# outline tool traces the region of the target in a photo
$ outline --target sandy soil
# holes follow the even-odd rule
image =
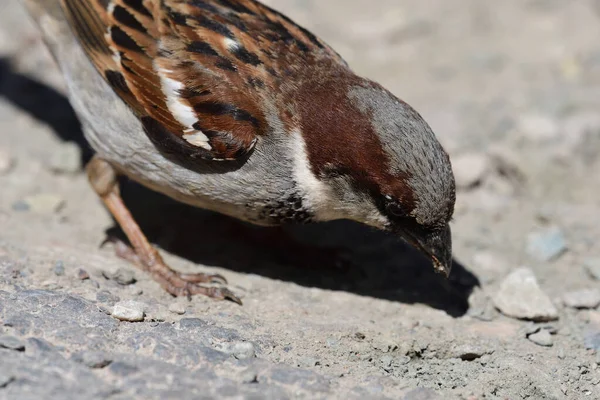
[[[0,398],[294,398],[487,399],[600,399],[600,312],[596,309],[600,303],[600,173],[600,1],[512,0],[497,2],[474,0],[377,0],[272,0],[268,2],[330,42],[359,73],[379,81],[422,113],[451,154],[460,186],[453,226],[456,264],[449,281],[435,275],[424,258],[395,239],[349,222],[290,228],[290,238],[274,248],[261,240],[270,233],[220,216],[183,206],[129,182],[123,182],[125,200],[148,235],[175,268],[190,271],[206,271],[224,274],[243,298],[244,306],[197,297],[190,302],[169,297],[154,282],[114,255],[112,246],[99,247],[108,232],[119,232],[87,183],[80,164],[91,156],[66,97],[61,77],[17,0],[4,0],[0,11]],[[115,304],[129,299],[141,303],[146,312],[144,322],[120,322],[110,315]],[[321,248],[341,248],[347,269],[336,269],[334,262],[318,262]],[[534,274],[539,291],[507,276],[523,266]],[[516,315],[501,305],[516,298],[522,316],[538,314],[538,323],[505,315]],[[294,261],[303,253],[302,266]]]

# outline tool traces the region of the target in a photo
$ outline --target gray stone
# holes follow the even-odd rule
[[[541,346],[549,347],[553,346],[553,342],[552,337],[549,331],[543,329],[539,331],[528,336],[528,339],[534,343]]]
[[[551,261],[557,258],[566,251],[567,247],[566,240],[561,229],[557,227],[551,227],[547,229],[539,232],[532,233],[528,236],[527,243],[527,254],[535,260],[544,262]]]
[[[100,290],[96,295],[96,300],[99,302],[104,303],[109,305],[113,305],[117,302],[120,301],[120,298],[106,290]]]
[[[75,142],[66,142],[61,144],[61,146],[52,151],[49,161],[49,168],[54,172],[61,174],[73,174],[78,173],[81,169],[81,149]]]
[[[30,210],[30,206],[25,201],[21,200],[14,202],[11,206],[12,210],[18,212],[26,212]]]
[[[88,272],[80,268],[77,272],[77,278],[80,280],[86,280],[90,279],[90,276]]]
[[[139,322],[144,320],[146,305],[143,303],[131,300],[122,301],[115,304],[111,315],[116,318],[122,321]]]
[[[600,258],[589,258],[585,260],[584,261],[584,267],[589,276],[595,280],[600,280]]]
[[[118,376],[125,377],[134,373],[140,369],[136,366],[125,362],[118,361],[114,361],[108,366],[108,370],[113,374]]]
[[[1,336],[0,337],[0,347],[12,350],[20,351],[24,351],[25,349],[25,344],[19,339],[13,336],[5,335]]]
[[[59,195],[50,193],[41,193],[29,196],[23,199],[25,205],[26,204],[29,210],[41,214],[51,214],[55,213],[59,211],[65,206],[66,202],[64,198]]]
[[[505,315],[516,318],[537,321],[550,321],[558,319],[558,311],[546,294],[541,290],[533,273],[529,268],[522,268],[514,271],[505,278],[501,285],[499,290],[493,299],[495,306]]]
[[[254,367],[250,367],[246,369],[240,374],[240,381],[243,383],[247,384],[258,383],[258,374],[255,368]]]
[[[28,352],[36,353],[43,352],[49,352],[55,350],[54,346],[45,340],[40,338],[31,337],[27,339],[27,343],[26,347]]]
[[[88,367],[93,369],[97,369],[104,368],[112,362],[111,358],[103,352],[97,351],[87,351],[81,354],[81,362]]]
[[[136,282],[136,279],[134,273],[131,269],[125,268],[118,268],[114,271],[108,270],[103,270],[102,273],[107,279],[113,280],[119,284],[124,286],[132,284]]]
[[[65,270],[63,261],[60,260],[56,262],[53,269],[54,274],[58,276],[62,276],[65,274]]]
[[[200,328],[204,328],[208,327],[208,323],[205,321],[198,318],[184,318],[179,321],[179,325],[180,329],[187,330],[195,330]]]
[[[600,332],[596,330],[590,330],[585,333],[584,338],[584,345],[586,349],[592,349],[598,351],[600,351]]]
[[[13,375],[3,373],[5,372],[0,372],[0,388],[4,388],[8,386],[9,384],[15,380],[15,376]]]
[[[452,166],[455,178],[457,188],[462,189],[467,189],[472,188],[481,183],[490,169],[490,164],[489,160],[485,154],[477,153],[466,153],[452,158]]]
[[[581,290],[569,292],[563,295],[563,301],[565,305],[572,308],[581,309],[592,309],[597,308],[600,304],[600,289],[583,289]]]

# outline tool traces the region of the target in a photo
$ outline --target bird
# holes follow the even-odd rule
[[[258,225],[271,226],[348,219],[397,235],[429,257],[436,271],[448,276],[452,263],[451,221],[455,203],[455,183],[450,158],[428,124],[414,108],[374,81],[357,75],[338,53],[318,37],[279,12],[256,0],[23,0],[64,77],[68,97],[82,125],[85,137],[96,153],[85,168],[91,185],[131,243],[123,253],[173,296],[201,295],[241,303],[221,275],[181,273],[171,268],[145,236],[120,196],[118,177],[123,176],[183,203],[223,214]]]

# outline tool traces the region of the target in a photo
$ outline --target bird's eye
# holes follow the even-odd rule
[[[392,202],[387,204],[386,208],[389,214],[390,214],[396,217],[406,217],[406,214],[399,204],[395,203]]]

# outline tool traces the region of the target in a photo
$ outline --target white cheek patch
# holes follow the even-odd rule
[[[180,91],[185,87],[182,83],[169,77],[167,74],[173,71],[160,68],[155,64],[155,68],[160,78],[161,88],[166,97],[166,103],[167,107],[175,119],[180,123],[186,127],[183,138],[191,144],[201,147],[207,150],[212,150],[207,136],[202,132],[192,126],[197,123],[198,119],[192,107],[182,101],[180,95]]]
[[[344,189],[345,195],[339,198],[332,187],[316,177],[311,168],[304,140],[299,130],[295,130],[290,133],[291,138],[290,149],[293,159],[293,177],[302,194],[307,206],[312,209],[318,220],[325,221],[345,218],[354,220],[383,230],[390,223],[385,216],[381,214],[372,201],[360,193],[356,193],[349,183],[337,182],[341,185],[348,185]]]
[[[307,206],[311,208],[324,219],[328,219],[333,211],[330,206],[331,200],[330,189],[313,174],[309,162],[304,140],[299,130],[295,130],[291,132],[291,153],[293,157],[293,175],[298,187],[302,191],[307,202]]]

